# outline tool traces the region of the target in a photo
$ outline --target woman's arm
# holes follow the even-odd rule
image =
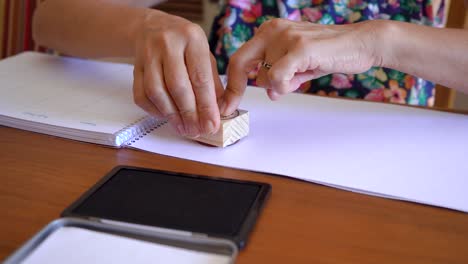
[[[160,0],[145,0],[141,1],[135,0],[47,0],[39,6],[34,16],[33,27],[34,39],[38,44],[52,48],[71,55],[83,57],[128,56],[133,56],[137,29],[142,26],[149,10],[143,7],[154,5],[164,1]],[[160,15],[163,22],[165,14],[161,12],[150,10],[156,15]]]
[[[379,40],[375,43],[377,54],[381,61],[380,66],[394,69],[432,81],[468,94],[468,82],[466,77],[468,76],[468,30],[460,29],[445,29],[414,25],[414,24],[391,21],[375,21],[376,33],[380,35]]]
[[[65,0],[47,0],[39,6],[34,19],[34,37],[37,43],[70,55],[84,57],[95,57],[126,56],[135,58],[133,92],[134,102],[147,112],[155,116],[167,119],[180,134],[195,137],[216,132],[220,124],[220,116],[216,98],[222,94],[223,88],[218,76],[215,59],[210,54],[207,38],[201,27],[185,19],[156,10],[142,7],[162,2],[155,0]]]
[[[272,66],[260,67],[257,78],[257,85],[266,88],[271,99],[276,99],[282,95],[296,90],[303,82],[333,73],[355,74],[365,72],[373,66],[380,66],[394,69],[426,79],[468,93],[468,45],[468,30],[456,29],[441,29],[388,20],[377,20],[345,25],[319,25],[306,22],[297,22],[280,19],[275,19],[262,24],[253,39],[244,44],[231,58],[228,69],[228,84],[220,107],[222,115],[228,115],[236,109],[246,88],[248,72],[255,68],[261,60]]]

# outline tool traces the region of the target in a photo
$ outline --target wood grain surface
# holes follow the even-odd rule
[[[0,260],[4,259],[49,222],[59,217],[61,211],[116,165],[129,165],[182,172],[267,182],[272,184],[272,194],[256,225],[245,250],[240,253],[237,263],[468,263],[468,214],[435,207],[368,196],[283,177],[250,172],[210,165],[129,149],[115,149],[0,126],[0,213]]]

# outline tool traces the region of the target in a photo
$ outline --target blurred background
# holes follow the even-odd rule
[[[0,58],[4,58],[18,53],[25,50],[34,50],[47,52],[46,48],[38,47],[31,38],[31,20],[34,10],[42,0],[0,0]],[[219,11],[219,4],[223,1],[215,0],[172,0],[154,8],[160,9],[166,12],[184,17],[201,25],[208,35],[210,31],[212,21]],[[451,108],[468,110],[468,95],[456,92],[446,87],[438,86],[436,94],[436,107]],[[468,13],[465,8],[463,0],[446,0],[446,7],[447,27],[456,28],[464,28],[468,30]],[[132,62],[127,59],[123,59],[109,58],[109,60],[116,61]]]

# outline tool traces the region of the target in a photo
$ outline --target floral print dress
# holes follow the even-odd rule
[[[284,18],[297,21],[301,20],[322,24],[344,24],[376,19],[390,19],[438,27],[442,27],[444,23],[444,0],[440,4],[435,13],[432,0],[299,0],[229,0],[224,3],[220,15],[216,17],[210,38],[210,47],[217,60],[217,64],[220,74],[224,74],[230,57],[239,47],[253,36],[255,31],[264,21],[274,18]],[[424,106],[433,106],[436,86],[432,83],[424,80],[395,70],[377,67],[373,67],[365,73],[352,75],[336,73],[316,79],[302,85],[297,91],[302,92],[333,96],[340,96],[385,102],[402,103]],[[249,84],[255,84],[252,79]]]

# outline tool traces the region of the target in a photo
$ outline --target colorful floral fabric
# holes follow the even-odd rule
[[[444,0],[439,6],[437,12],[433,11],[432,0],[300,0],[230,0],[223,4],[222,12],[215,20],[210,38],[210,45],[213,53],[216,57],[218,69],[221,74],[225,73],[230,56],[244,43],[254,35],[255,31],[264,21],[274,18],[284,18],[297,21],[301,20],[322,24],[344,24],[376,19],[387,19],[403,21],[419,24],[440,27],[444,25]],[[412,105],[433,106],[436,85],[422,79],[390,69],[375,67],[364,73],[353,75],[341,74],[337,73],[320,78],[304,84],[297,90],[301,92],[333,96],[342,96],[376,101],[400,103],[407,103]],[[252,79],[250,84],[254,84]]]

